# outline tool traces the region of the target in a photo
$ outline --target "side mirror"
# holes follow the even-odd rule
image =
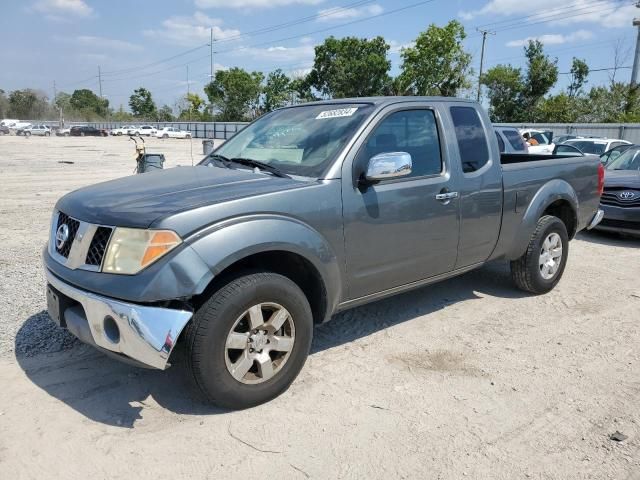
[[[412,170],[412,159],[410,154],[405,152],[391,152],[387,153],[381,153],[372,157],[369,161],[365,175],[366,182],[374,183],[383,180],[403,177],[411,174]]]

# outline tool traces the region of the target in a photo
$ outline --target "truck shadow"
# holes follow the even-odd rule
[[[146,408],[153,408],[154,404],[180,415],[203,415],[222,414],[227,412],[206,404],[192,385],[181,358],[184,352],[178,351],[172,359],[176,364],[166,371],[148,370],[122,364],[68,337],[50,334],[52,328],[56,328],[44,310],[28,318],[16,335],[16,358],[19,365],[34,384],[91,420],[113,426],[133,428]],[[462,276],[341,313],[329,322],[316,328],[311,354],[315,354],[369,335],[381,330],[446,308],[454,303],[479,299],[484,295],[507,298],[517,298],[527,296],[512,285],[507,264],[496,262]],[[44,345],[44,350],[50,353],[30,356],[30,352],[43,351],[42,339],[51,338],[56,345]]]
[[[629,248],[640,248],[640,237],[634,237],[623,235],[613,232],[597,230],[593,230],[589,231],[582,231],[575,237],[579,240],[602,245]]]

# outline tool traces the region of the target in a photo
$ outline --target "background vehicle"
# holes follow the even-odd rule
[[[565,144],[556,144],[556,145],[553,151],[553,155],[574,156],[581,157],[585,155],[584,153],[577,148],[573,146]]]
[[[606,167],[604,190],[601,200],[601,207],[604,212],[604,218],[597,228],[636,236],[640,236],[640,146],[632,146],[614,159],[610,160]]]
[[[630,143],[628,144],[624,144],[613,147],[606,151],[602,154],[600,156],[602,163],[606,165],[609,162],[613,160],[619,156],[625,151],[632,146],[635,145]]]
[[[0,125],[0,135],[6,135],[10,134],[10,130],[8,126],[2,125]]]
[[[28,122],[19,122],[10,127],[10,128],[14,129],[16,135],[22,135],[25,129],[31,126],[32,124]]]
[[[15,119],[2,119],[4,120],[0,121],[0,126],[5,126],[9,128],[14,128],[14,125],[20,122],[19,120]]]
[[[122,126],[111,130],[111,135],[120,136],[125,135],[129,135],[130,133],[131,132],[135,130],[134,126],[128,125],[130,126]]]
[[[24,128],[21,133],[26,136],[32,136],[30,135],[39,136],[51,136],[51,130],[48,126],[41,124],[37,124],[39,125],[34,125]]]
[[[500,153],[520,153],[524,154],[528,153],[528,147],[522,136],[520,134],[517,128],[513,127],[498,126],[494,126],[495,131]]]
[[[191,133],[187,131],[182,130],[172,127],[166,127],[156,132],[155,136],[158,138],[177,138],[184,139],[191,138]]]
[[[555,145],[553,142],[553,133],[549,131],[543,132],[538,130],[528,129],[521,129],[520,133],[528,145],[528,151],[532,154],[552,154]]]
[[[71,127],[70,132],[70,136],[108,136],[108,131],[103,129],[99,129],[95,127],[86,125],[82,125],[80,126],[75,126]]]
[[[611,149],[623,145],[632,145],[628,141],[616,139],[588,138],[582,138],[580,139],[567,140],[564,144],[574,146],[586,154],[602,155],[602,154]]]
[[[387,97],[347,99],[308,103],[278,110],[249,125],[194,167],[183,167],[121,178],[75,191],[62,197],[55,206],[48,248],[43,254],[46,267],[48,307],[52,319],[81,339],[121,358],[125,357],[155,368],[165,369],[177,341],[184,341],[187,365],[195,382],[212,403],[240,409],[268,401],[286,390],[300,371],[310,350],[314,325],[326,321],[336,312],[461,274],[496,259],[510,260],[514,284],[526,291],[542,295],[560,282],[567,260],[569,241],[581,229],[594,226],[602,218],[598,210],[604,169],[597,156],[563,157],[499,153],[494,130],[486,113],[474,102],[449,98]]]
[[[56,131],[56,136],[61,136],[66,137],[70,136],[70,128],[61,128]]]
[[[156,135],[157,131],[158,130],[154,127],[150,125],[143,125],[138,127],[134,129],[134,134],[141,136],[149,136]]]

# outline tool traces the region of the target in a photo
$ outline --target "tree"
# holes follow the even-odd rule
[[[624,83],[616,82],[607,87],[601,86],[592,88],[587,97],[588,109],[580,120],[586,122],[599,122],[603,123],[626,122],[640,122],[640,96],[639,87]]]
[[[109,103],[107,99],[103,99],[99,97],[92,91],[88,89],[82,89],[78,90],[75,90],[71,96],[70,103],[71,107],[80,113],[87,121],[95,119],[96,117],[101,118],[106,117],[109,111]]]
[[[141,87],[134,91],[129,100],[129,105],[134,116],[138,118],[149,119],[154,119],[156,116],[156,106],[152,98],[151,92],[145,88]]]
[[[580,117],[586,109],[584,98],[581,97],[571,96],[563,92],[561,93],[541,100],[537,106],[535,116],[537,121],[543,122],[560,123],[573,123],[579,121]]]
[[[576,97],[582,93],[582,88],[587,82],[587,78],[589,74],[589,68],[585,61],[574,57],[572,62],[572,66],[570,72],[571,75],[570,84],[568,88],[568,97]]]
[[[10,104],[9,106],[9,100],[6,95],[4,90],[0,88],[0,118],[4,118],[8,116]]]
[[[386,56],[390,47],[382,37],[378,36],[372,39],[359,39],[355,37],[348,37],[341,39],[330,37],[325,39],[324,43],[315,47],[315,59],[313,68],[308,76],[309,85],[317,90],[325,97],[332,98],[357,97],[379,95],[383,95],[386,87],[390,81],[389,72],[392,65]]]
[[[47,113],[48,101],[47,97],[41,92],[36,91],[32,89],[24,89],[12,91],[8,98],[9,108],[9,114],[15,118],[24,119],[41,119]]]
[[[291,80],[283,73],[281,69],[278,69],[269,73],[266,80],[266,84],[263,90],[264,96],[263,108],[264,112],[270,112],[285,105],[291,101]]]
[[[527,59],[527,71],[524,80],[524,88],[522,98],[523,105],[526,110],[533,111],[538,103],[551,89],[557,81],[558,75],[557,59],[551,60],[544,52],[543,45],[539,40],[529,41],[525,49],[525,55]]]
[[[296,78],[291,79],[290,85],[290,89],[293,96],[293,104],[318,100],[318,98],[313,94],[311,86],[309,81],[308,76],[301,76]]]
[[[249,72],[237,67],[226,70],[218,70],[213,81],[206,85],[204,89],[209,100],[219,112],[218,119],[222,121],[240,121],[254,118],[257,112],[264,76],[261,72]]]
[[[472,72],[470,67],[472,56],[464,50],[463,42],[466,37],[465,29],[460,22],[453,20],[443,27],[431,24],[426,31],[419,34],[414,46],[402,49],[401,54],[403,62],[401,67],[402,71],[401,75],[402,79],[397,86],[408,87],[400,89],[409,91],[416,95],[429,95],[456,96],[459,90],[470,87],[469,76]]]
[[[64,112],[68,112],[72,109],[71,102],[71,95],[65,92],[58,92],[55,99],[53,103],[56,108]]]
[[[158,110],[157,115],[157,121],[160,122],[171,122],[175,120],[175,118],[173,114],[173,109],[169,106],[165,104]]]
[[[487,88],[487,92],[490,103],[489,113],[492,121],[499,123],[502,122],[513,122],[520,121],[523,116],[523,110],[521,102],[524,88],[521,70],[510,65],[497,65],[486,72],[482,77],[481,81]]]
[[[180,115],[180,120],[197,121],[202,121],[202,113],[201,109],[205,106],[205,101],[198,94],[194,93],[188,93],[184,98],[184,102],[181,108]]]

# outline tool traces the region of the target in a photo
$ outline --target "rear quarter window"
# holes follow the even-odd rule
[[[470,173],[478,170],[488,163],[489,157],[489,153],[486,135],[479,116],[475,108],[469,107],[460,107],[456,106],[450,108],[462,165],[464,173]]]

